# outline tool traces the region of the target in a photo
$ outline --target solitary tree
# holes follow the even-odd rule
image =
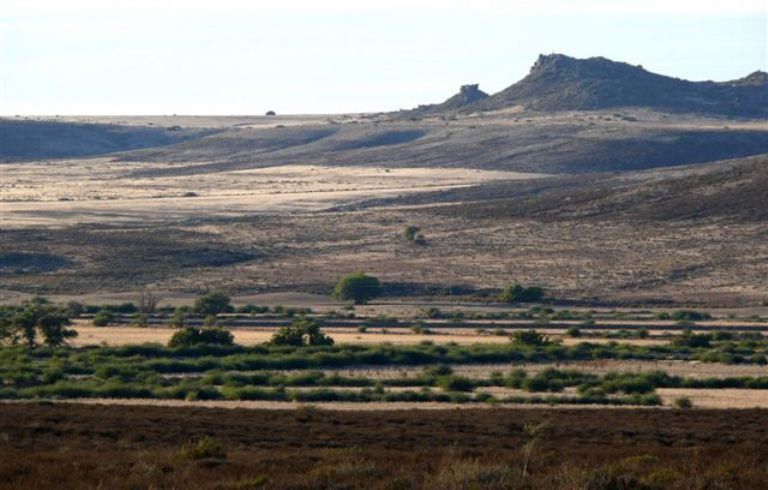
[[[230,311],[232,308],[230,304],[230,297],[222,292],[214,291],[202,296],[196,300],[193,308],[196,313],[202,315],[218,315],[218,314]]]
[[[373,276],[368,276],[361,272],[356,272],[342,278],[337,284],[333,293],[333,297],[340,300],[353,300],[356,305],[365,304],[370,300],[381,294],[381,285],[379,280]]]
[[[149,289],[145,289],[140,292],[138,311],[141,313],[146,314],[153,313],[157,306],[158,299]]]

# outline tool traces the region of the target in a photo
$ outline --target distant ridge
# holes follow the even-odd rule
[[[724,82],[693,82],[652,73],[642,67],[598,57],[579,59],[560,54],[540,55],[527,76],[509,87],[489,97],[483,97],[469,103],[462,104],[458,94],[442,104],[420,108],[425,114],[450,111],[471,112],[499,110],[519,106],[529,110],[548,111],[581,110],[597,110],[624,107],[648,108],[672,112],[684,112],[742,117],[768,117],[768,73],[757,71],[741,79]]]

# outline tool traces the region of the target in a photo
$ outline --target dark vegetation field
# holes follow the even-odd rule
[[[760,410],[675,411],[663,410],[491,410],[383,412],[337,412],[305,408],[293,411],[271,411],[21,403],[3,405],[0,411],[0,487],[9,489],[42,488],[251,488],[450,489],[473,488],[708,489],[761,488],[768,477],[768,413]]]

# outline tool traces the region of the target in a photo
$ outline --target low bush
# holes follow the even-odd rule
[[[179,458],[185,461],[196,461],[204,459],[226,459],[227,455],[225,450],[219,441],[212,437],[208,436],[191,440],[181,446],[177,454]]]
[[[544,292],[542,288],[537,286],[527,287],[517,284],[509,286],[503,290],[500,296],[500,300],[507,303],[528,302],[532,302],[541,301],[544,297]]]
[[[100,327],[106,326],[114,322],[115,317],[113,313],[109,310],[104,309],[96,313],[92,320],[92,324],[95,326]]]

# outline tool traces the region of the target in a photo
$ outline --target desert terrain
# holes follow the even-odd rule
[[[687,82],[601,58],[582,60],[551,54],[539,58],[524,79],[493,95],[468,84],[447,101],[389,113],[247,116],[9,116],[0,118],[0,447],[0,488],[80,487],[145,488],[757,488],[766,478],[768,366],[768,75],[758,72],[730,82]],[[339,288],[354,272],[379,280],[362,301]]]

